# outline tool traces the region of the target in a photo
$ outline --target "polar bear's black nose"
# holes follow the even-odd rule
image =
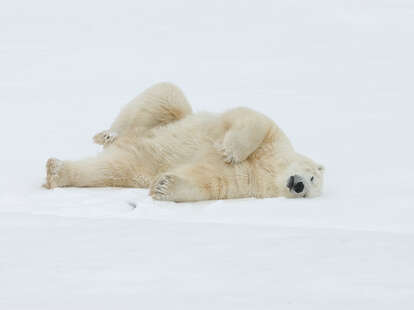
[[[304,190],[304,186],[303,182],[299,182],[295,184],[293,188],[296,193],[300,193]]]
[[[292,176],[290,176],[287,183],[287,186],[291,192],[293,190],[297,193],[299,193],[303,192],[305,187],[303,182],[301,181],[301,177],[296,175]]]

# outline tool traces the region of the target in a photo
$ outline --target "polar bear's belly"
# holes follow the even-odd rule
[[[137,151],[143,153],[142,155],[155,164],[165,166],[169,168],[180,165],[199,160],[206,154],[214,151],[214,146],[217,134],[214,132],[217,125],[217,119],[214,115],[208,114],[204,114],[198,115],[196,114],[179,121],[160,128],[155,129],[150,133],[150,137],[139,143]]]

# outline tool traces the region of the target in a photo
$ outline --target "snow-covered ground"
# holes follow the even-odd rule
[[[27,1],[2,1],[0,12],[0,309],[371,309],[412,309],[414,305],[414,151],[413,140],[414,4],[413,0],[179,1]],[[326,188],[323,196],[316,199],[289,200],[284,198],[259,200],[251,199],[180,204],[151,201],[144,189],[43,189],[46,158],[53,156],[63,159],[76,159],[96,153],[99,149],[90,138],[97,132],[107,128],[121,107],[143,89],[157,81],[173,81],[182,87],[196,110],[221,111],[239,105],[249,106],[270,115],[288,134],[297,150],[324,164],[326,168]]]

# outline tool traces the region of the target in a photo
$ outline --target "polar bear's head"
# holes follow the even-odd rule
[[[288,163],[279,178],[280,187],[282,188],[283,196],[290,198],[307,197],[315,197],[320,195],[322,190],[324,170],[323,166],[316,163],[310,159],[297,153]]]

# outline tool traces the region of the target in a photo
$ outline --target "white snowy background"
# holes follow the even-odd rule
[[[175,1],[34,1],[4,0],[0,7],[0,309],[380,309],[414,309],[414,153],[413,140],[414,4],[413,0]],[[221,111],[240,105],[254,108],[271,116],[289,136],[297,150],[324,164],[326,168],[326,187],[322,197],[314,199],[251,199],[180,204],[153,201],[141,189],[57,189],[49,191],[42,188],[46,158],[77,159],[100,151],[90,138],[97,132],[107,128],[121,107],[146,87],[160,81],[171,81],[182,87],[195,110]]]

